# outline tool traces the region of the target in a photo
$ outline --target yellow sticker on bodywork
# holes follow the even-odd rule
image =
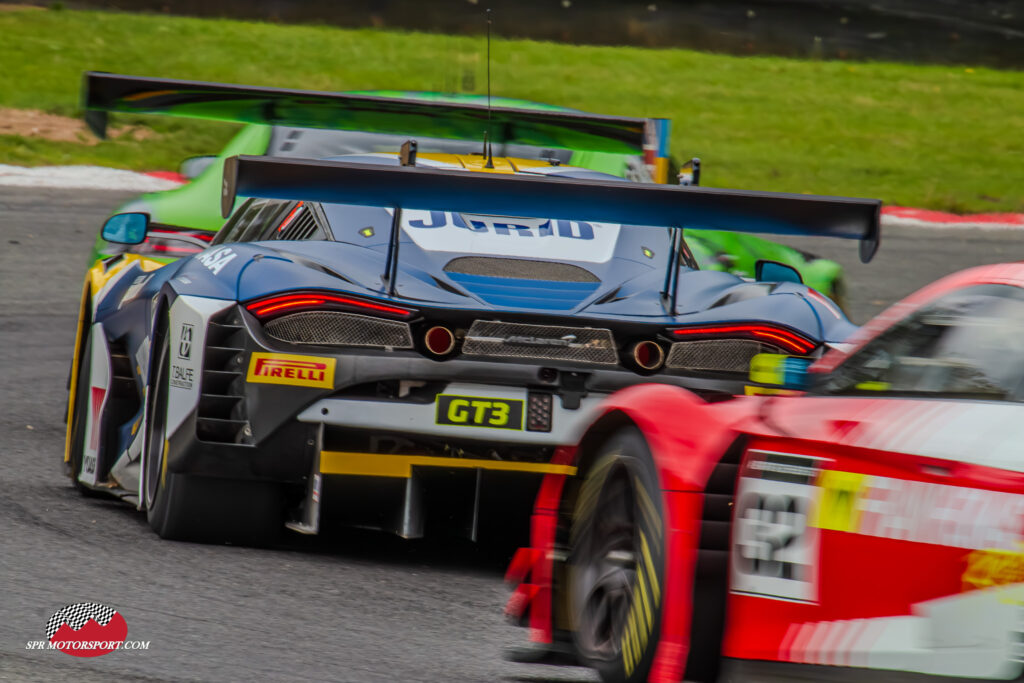
[[[330,389],[334,388],[334,379],[336,359],[301,355],[255,352],[251,354],[247,377],[247,382]]]
[[[1019,550],[993,549],[980,549],[970,552],[966,557],[966,568],[962,576],[962,590],[966,591],[1020,583],[1024,583],[1024,553]]]
[[[858,503],[864,492],[867,475],[862,474],[829,470],[824,470],[820,475],[817,484],[821,490],[818,507],[812,514],[809,526],[836,531],[856,532],[859,526],[860,510]]]

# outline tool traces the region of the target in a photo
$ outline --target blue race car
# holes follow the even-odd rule
[[[247,197],[204,252],[165,265],[130,252],[99,260],[86,277],[72,372],[65,460],[72,482],[86,493],[109,492],[144,509],[154,530],[164,538],[255,544],[270,542],[282,528],[315,534],[323,517],[418,538],[437,526],[476,537],[512,516],[525,526],[536,487],[544,473],[573,474],[568,457],[604,396],[638,382],[662,382],[714,396],[742,392],[749,360],[762,351],[813,357],[854,330],[834,303],[799,283],[793,269],[767,261],[758,282],[696,269],[682,236],[682,227],[810,234],[860,239],[864,259],[878,247],[878,201],[636,184],[573,166],[479,155],[418,155],[411,141],[399,154],[367,154],[320,161],[235,156],[226,163],[221,210],[229,215],[238,195]],[[106,221],[103,239],[128,245],[145,239],[149,216],[126,212]]]

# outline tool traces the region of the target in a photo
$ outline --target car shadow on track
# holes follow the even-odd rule
[[[438,536],[415,539],[404,539],[383,531],[356,529],[336,528],[314,536],[305,536],[287,531],[273,548],[277,549],[326,556],[343,556],[347,559],[395,565],[410,564],[428,565],[440,569],[468,570],[488,574],[502,574],[519,544],[498,540],[475,542],[454,537]]]

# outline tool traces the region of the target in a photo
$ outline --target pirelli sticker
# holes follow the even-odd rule
[[[316,388],[333,389],[336,359],[313,356],[253,352],[251,356],[246,380],[250,382]]]

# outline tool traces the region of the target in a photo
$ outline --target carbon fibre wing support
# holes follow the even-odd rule
[[[168,115],[237,122],[330,129],[482,141],[485,129],[492,143],[510,143],[545,147],[626,154],[642,154],[659,119],[607,116],[580,112],[537,110],[496,107],[491,110],[490,124],[486,105],[248,86],[170,79],[139,77],[88,71],[83,75],[82,102],[86,122],[97,137],[105,138],[108,112]]]
[[[880,200],[608,181],[481,173],[445,169],[245,156],[226,159],[222,190],[222,213],[226,218],[233,209],[236,195],[330,203],[450,211],[477,214],[575,220],[588,220],[629,225],[671,227],[859,239],[861,261],[869,262],[880,245]]]

